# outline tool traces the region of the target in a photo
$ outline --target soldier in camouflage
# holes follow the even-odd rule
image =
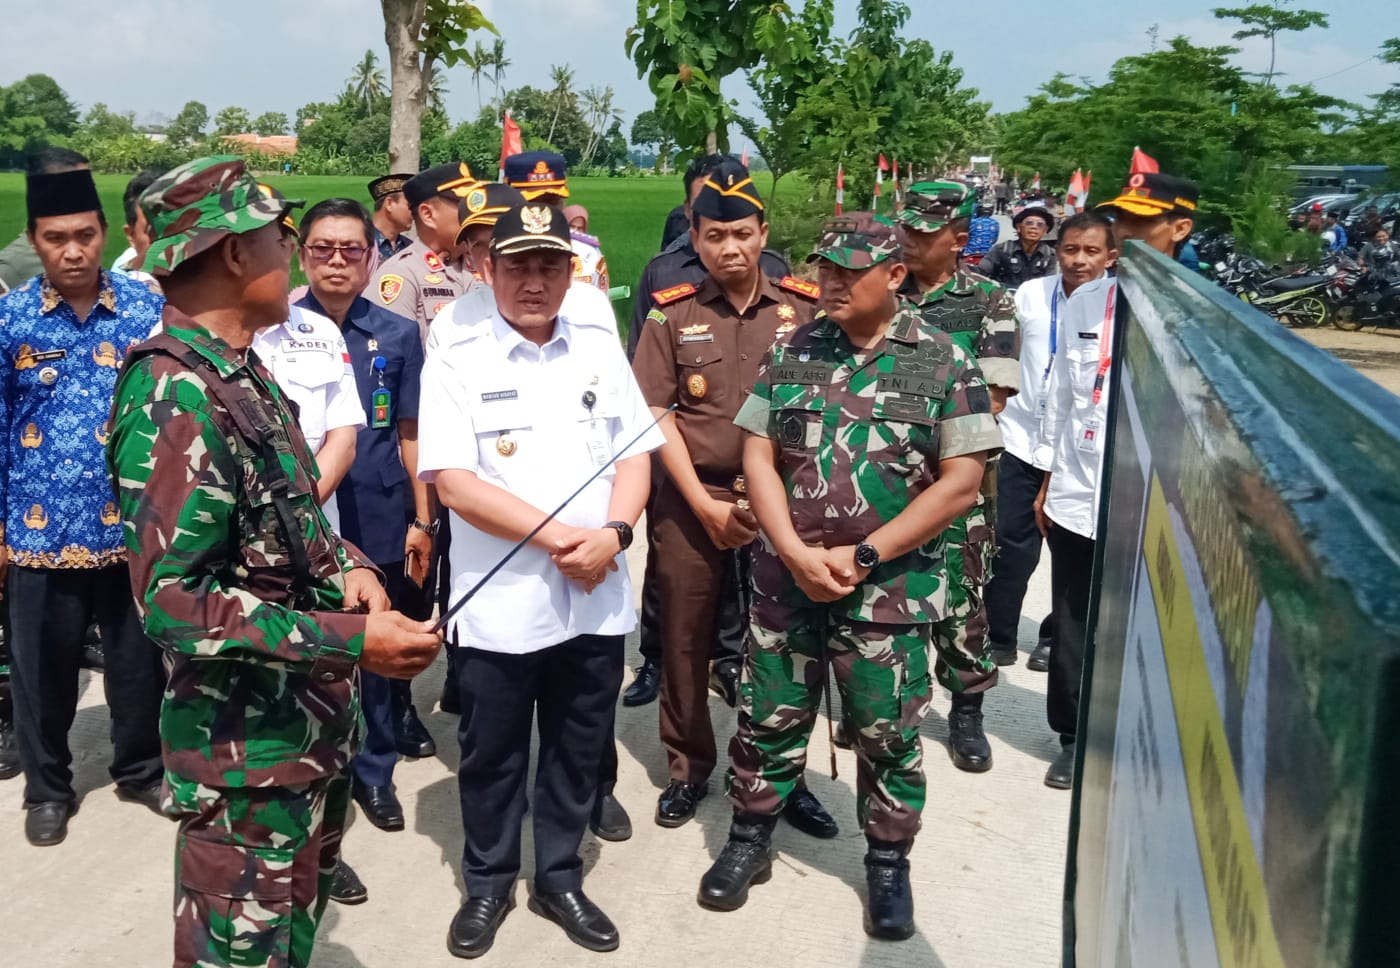
[[[735,811],[728,842],[701,882],[698,901],[706,907],[733,911],[745,902],[750,885],[771,877],[773,822],[803,771],[806,746],[830,663],[834,670],[858,756],[857,814],[868,841],[865,931],[875,937],[904,940],[915,931],[907,860],[926,795],[918,728],[931,702],[931,673],[948,682],[963,659],[954,647],[955,621],[948,617],[944,529],[975,501],[986,458],[1001,446],[986,384],[969,355],[895,295],[905,276],[896,229],[889,220],[863,213],[828,222],[813,259],[819,262],[822,315],[778,340],[765,357],[756,385],[734,421],[747,431],[743,468],[760,535],[753,566],[754,598],[736,734],[731,743],[728,794]]]
[[[175,966],[306,966],[327,895],[347,811],[348,785],[343,776],[360,731],[356,668],[407,679],[429,665],[441,644],[431,627],[390,611],[380,580],[365,557],[335,536],[314,498],[315,464],[286,399],[249,346],[256,331],[285,320],[292,237],[280,223],[294,202],[267,198],[236,156],[198,159],[162,175],[140,198],[154,241],[143,265],[165,288],[164,333],[130,351],[116,391],[107,457],[124,524],[133,593],[147,634],[166,651],[169,676],[160,721],[166,784],[163,811],[181,822],[176,843]]]
[[[990,390],[993,415],[1001,412],[1009,396],[1020,391],[1020,337],[1013,300],[1001,286],[959,264],[959,255],[966,243],[976,200],[974,189],[960,182],[934,182],[912,184],[896,217],[900,225],[907,274],[901,293],[925,321],[935,325],[978,362]],[[993,654],[989,644],[983,590],[990,574],[995,547],[994,539],[996,460],[989,461],[977,502],[966,516],[953,521],[946,533],[949,580],[947,614],[957,622],[954,643],[960,662],[944,685],[953,693],[949,718],[949,751],[956,767],[967,772],[986,772],[993,764],[982,721],[983,696],[997,681],[996,665],[1015,663],[1016,652]]]

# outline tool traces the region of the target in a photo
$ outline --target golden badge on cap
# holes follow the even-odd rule
[[[523,229],[532,234],[541,234],[549,231],[551,220],[551,210],[544,206],[536,205],[534,206],[525,206],[521,211],[521,218]]]
[[[496,448],[499,454],[504,457],[510,457],[517,451],[517,443],[510,437],[508,433],[501,433],[496,440]]]
[[[687,389],[690,395],[698,399],[702,398],[707,394],[708,385],[704,376],[699,374],[694,374],[687,379]]]
[[[479,212],[485,206],[487,199],[487,194],[485,190],[478,188],[471,191],[468,196],[466,202],[467,207],[470,212],[475,213]]]

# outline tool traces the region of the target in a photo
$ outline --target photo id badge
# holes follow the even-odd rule
[[[385,429],[390,427],[391,395],[390,390],[380,386],[372,392],[371,399],[372,418],[371,427],[375,429]]]
[[[611,442],[607,433],[608,420],[589,420],[586,437],[590,460],[593,467],[602,467],[608,462],[612,455]]]
[[[1086,421],[1078,445],[1078,449],[1083,452],[1092,453],[1097,451],[1099,446],[1100,424],[1098,418]]]
[[[1038,418],[1043,418],[1045,415],[1047,407],[1047,394],[1043,392],[1037,397],[1037,408],[1036,413]]]

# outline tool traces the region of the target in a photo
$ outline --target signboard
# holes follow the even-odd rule
[[[1400,862],[1400,826],[1391,819],[1400,797],[1400,401],[1265,316],[1135,242],[1119,276],[1129,315],[1115,333],[1116,381],[1096,565],[1097,598],[1091,609],[1065,906],[1065,965],[1081,968],[1312,968],[1400,964],[1400,914],[1393,874]]]

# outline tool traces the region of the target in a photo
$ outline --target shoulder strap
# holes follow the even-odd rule
[[[278,442],[279,431],[286,436],[294,459],[300,462],[301,458],[295,447],[299,442],[303,453],[306,448],[300,430],[277,419],[260,400],[248,392],[242,383],[222,377],[211,362],[192,347],[167,333],[162,332],[144,343],[132,354],[138,358],[155,352],[173,356],[202,378],[211,396],[230,416],[242,437],[261,452],[273,498],[274,511],[284,532],[293,563],[292,591],[298,607],[307,608],[314,602],[309,588],[315,582],[305,541],[290,501],[291,484],[281,464]]]

